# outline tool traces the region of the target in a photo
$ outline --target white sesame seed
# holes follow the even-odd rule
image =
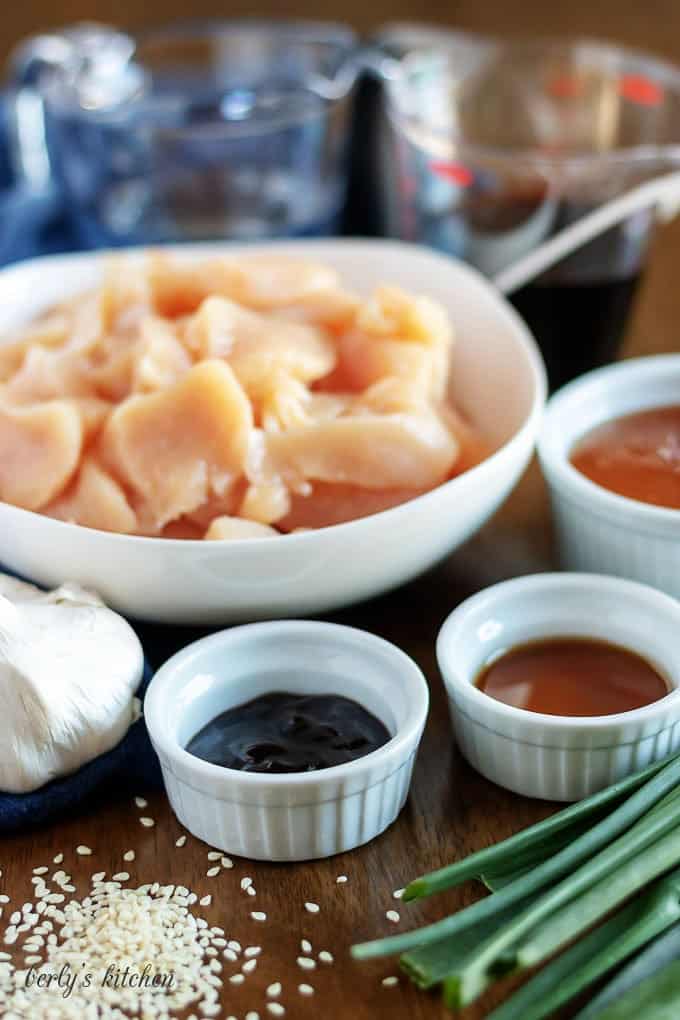
[[[233,861],[229,857],[223,856],[220,860],[222,867],[226,869],[232,869],[234,866]]]
[[[246,891],[248,895],[252,897],[256,896],[256,890],[254,886],[249,886]]]
[[[88,856],[92,855],[92,849],[85,845],[79,845],[76,849],[76,854],[83,856]]]
[[[298,986],[298,990],[301,995],[311,997],[314,993],[314,988],[310,984],[303,983]]]
[[[142,810],[148,806],[148,802],[144,797],[138,796],[134,798],[135,805]]]
[[[106,873],[103,870],[92,875],[92,883],[95,884],[102,882],[105,878]]]
[[[237,973],[232,975],[231,975],[229,979],[230,983],[235,984],[240,984],[244,982],[246,977],[241,973]]]
[[[256,969],[257,965],[257,959],[253,958],[246,961],[242,966],[242,971],[247,974],[252,972]]]
[[[250,877],[243,877],[240,882],[240,887],[243,891],[247,889],[253,884],[253,879]]]
[[[322,963],[331,964],[334,962],[334,957],[328,950],[323,950],[318,953],[318,958]]]
[[[38,955],[30,955],[26,956],[24,962],[28,965],[33,966],[42,963],[42,957]]]
[[[275,1002],[271,1002],[267,1004],[267,1009],[272,1015],[281,1017],[285,1015],[285,1008],[279,1003]]]
[[[176,840],[175,845],[178,849],[179,848],[183,847],[186,843],[187,839],[186,835],[182,835]]]
[[[16,925],[20,922],[22,917],[21,912],[15,910],[10,917],[10,925]]]
[[[395,910],[388,910],[385,915],[387,920],[395,924],[399,923],[400,919],[399,913]]]
[[[397,900],[401,900],[405,891],[404,887],[399,889],[396,889],[393,893],[393,898]]]
[[[123,860],[127,862],[131,862],[135,860],[136,855],[134,850],[127,850],[123,856]]]
[[[125,871],[113,875],[113,881],[120,882],[127,882],[130,877],[129,873]]]
[[[241,953],[241,944],[236,940],[231,939],[227,943],[229,948],[237,953]]]
[[[63,853],[58,853],[53,859],[53,863],[56,864],[60,864],[64,861],[64,857]]]
[[[33,869],[33,875],[43,875],[47,873],[49,869],[44,866],[40,866],[42,867],[37,867]]]
[[[204,896],[198,901],[201,906],[209,906],[212,902],[212,896],[209,894]]]
[[[143,816],[139,818],[139,820],[142,826],[149,828],[155,826],[155,820],[150,817]]]
[[[245,1016],[245,1020],[260,1020],[259,1015],[256,1011],[249,1011]]]
[[[320,909],[319,905],[313,902],[305,902],[304,906],[306,911],[310,913],[315,914],[319,913]]]
[[[236,953],[233,949],[226,948],[222,954],[224,958],[231,962],[236,962],[238,958]]]
[[[216,866],[208,869],[205,875],[210,878],[216,877],[220,872],[220,866]]]
[[[2,904],[6,904],[10,902],[10,898],[8,895],[4,894],[0,894],[0,903]]]
[[[316,968],[316,962],[312,958],[300,956],[297,959],[297,964],[303,969],[307,970],[311,970]]]
[[[399,978],[396,976],[388,976],[381,980],[384,987],[392,987],[396,986],[399,982]]]
[[[207,859],[210,861],[216,861],[220,860],[222,855],[219,851],[209,851],[207,854]]]
[[[282,985],[280,982],[276,982],[269,985],[266,990],[266,995],[270,998],[277,998],[281,995],[282,989]]]
[[[253,911],[250,916],[254,920],[259,922],[263,922],[267,920],[267,914],[261,911]]]
[[[302,939],[300,944],[303,952],[307,955],[311,954],[312,950],[312,945],[310,941],[306,939]]]
[[[348,881],[348,877],[346,875],[342,874],[336,877],[336,884],[343,884],[347,882]]]
[[[258,956],[261,952],[261,946],[248,946],[244,951],[244,955],[249,958]]]

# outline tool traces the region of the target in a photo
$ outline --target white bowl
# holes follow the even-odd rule
[[[154,747],[159,757],[168,796],[177,817],[194,835],[227,852],[254,859],[284,861],[315,859],[352,849],[376,837],[395,820],[407,797],[414,761],[426,719],[429,695],[426,681],[416,664],[394,645],[367,632],[333,624],[305,621],[283,621],[248,625],[222,631],[188,646],[169,660],[153,678],[145,699],[145,720]],[[384,746],[355,761],[314,772],[270,775],[242,772],[207,763],[184,750],[189,740],[219,713],[273,690],[320,694],[335,692],[358,701],[384,723],[392,737]]]
[[[591,429],[615,417],[655,407],[680,403],[680,353],[628,360],[587,374],[564,387],[548,403],[538,446],[539,459],[550,492],[561,562],[566,569],[594,571],[626,577],[648,583],[676,597],[680,597],[680,511],[639,502],[614,493],[588,479],[570,464],[569,457],[573,445]]]
[[[211,623],[319,612],[357,601],[401,584],[446,555],[474,533],[509,495],[532,453],[545,395],[544,370],[537,349],[522,321],[486,280],[467,266],[424,249],[395,242],[338,240],[273,243],[247,247],[247,251],[272,251],[317,259],[336,267],[348,285],[364,293],[385,280],[441,300],[449,310],[459,335],[453,354],[452,389],[455,400],[498,448],[484,463],[411,502],[364,519],[312,532],[265,539],[209,542],[156,539],[106,533],[66,523],[0,503],[0,562],[34,580],[52,587],[69,578],[98,590],[110,606],[128,615],[164,622]],[[88,254],[34,260],[0,272],[0,333],[27,320],[53,301],[95,285],[101,275],[102,255]],[[176,248],[187,256],[237,252],[241,249],[223,245]]]
[[[680,602],[639,583],[593,574],[550,573],[524,577],[494,585],[463,602],[445,621],[437,640],[437,657],[447,691],[455,735],[461,751],[474,768],[498,784],[526,796],[563,801],[576,801],[680,748],[680,659],[677,648],[680,631]],[[486,664],[502,652],[527,641],[566,636],[588,637],[609,641],[638,653],[655,666],[668,682],[672,693],[658,701],[634,711],[598,717],[562,717],[526,711],[501,702],[478,690],[474,682]]]

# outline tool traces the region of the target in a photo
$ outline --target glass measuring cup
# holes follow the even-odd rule
[[[380,34],[385,116],[382,121],[383,230],[390,235],[433,245],[469,261],[494,278],[545,241],[595,209],[640,184],[680,166],[680,70],[661,61],[620,48],[587,41],[505,41],[433,30],[423,26],[393,26]],[[653,206],[638,211],[573,252],[511,297],[541,345],[553,388],[586,370],[611,359],[617,351],[644,265],[655,219]]]
[[[17,144],[31,146],[43,133],[50,170],[70,208],[82,243],[89,247],[221,238],[239,239],[331,233],[335,227],[344,199],[346,138],[354,83],[354,33],[333,23],[246,21],[188,22],[133,38],[106,26],[80,25],[56,34],[35,37],[20,47],[13,57],[14,102],[19,122]]]

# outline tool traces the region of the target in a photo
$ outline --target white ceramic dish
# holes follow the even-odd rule
[[[680,511],[638,502],[611,492],[588,479],[572,466],[568,458],[574,443],[592,428],[612,418],[654,407],[680,403],[680,353],[628,360],[587,374],[566,386],[549,401],[538,445],[541,466],[549,487],[562,565],[567,569],[594,571],[626,577],[648,583],[676,597],[680,597]]]
[[[553,573],[524,577],[494,585],[463,602],[446,620],[437,639],[437,657],[447,691],[455,735],[462,753],[478,771],[498,784],[528,796],[563,801],[578,800],[680,748],[680,658],[677,651],[680,632],[680,603],[662,593],[634,582],[593,574]],[[566,718],[525,711],[505,704],[483,693],[473,683],[485,664],[505,650],[527,641],[560,636],[585,636],[609,641],[641,654],[660,671],[669,684],[670,693],[660,701],[630,712],[591,718]]]
[[[159,757],[170,803],[180,821],[196,836],[224,851],[253,859],[284,861],[320,858],[351,849],[373,839],[394,821],[406,800],[415,757],[427,715],[429,692],[421,671],[411,659],[393,645],[367,632],[338,625],[307,621],[280,621],[239,627],[220,632],[192,644],[171,658],[153,678],[145,699],[145,717],[152,743]],[[273,690],[323,694],[333,691],[354,699],[383,721],[393,737],[385,746],[350,763],[315,772],[267,775],[230,770],[205,762],[184,750],[188,741],[218,713]]]
[[[53,587],[68,578],[98,590],[110,606],[130,616],[168,622],[214,623],[319,612],[366,598],[403,583],[453,550],[476,531],[508,496],[532,453],[545,395],[544,370],[537,348],[519,317],[478,273],[460,263],[427,250],[394,242],[334,240],[273,243],[248,247],[248,251],[272,251],[321,260],[337,268],[347,285],[365,293],[378,283],[387,281],[434,296],[448,307],[459,336],[453,353],[452,392],[455,400],[498,448],[496,453],[474,469],[407,504],[361,520],[321,530],[276,538],[218,542],[178,541],[111,534],[68,524],[0,502],[0,562],[37,582]],[[0,332],[25,322],[50,303],[98,283],[103,256],[88,254],[34,260],[0,272]],[[240,249],[223,245],[182,247],[187,257]]]

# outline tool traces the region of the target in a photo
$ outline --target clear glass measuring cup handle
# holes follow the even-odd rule
[[[627,219],[640,210],[655,207],[660,218],[668,221],[680,212],[680,171],[674,171],[645,182],[601,206],[564,229],[507,268],[495,275],[492,281],[503,294],[509,295],[518,290],[573,252],[609,229]]]

